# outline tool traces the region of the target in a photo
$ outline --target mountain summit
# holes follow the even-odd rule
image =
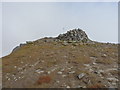
[[[77,41],[86,43],[90,41],[90,40],[87,35],[84,31],[78,28],[79,29],[75,29],[68,31],[66,32],[68,33],[63,34],[61,34],[56,38],[63,41]]]
[[[48,37],[44,38],[34,41],[28,41],[24,44],[20,44],[20,46],[16,47],[11,54],[2,58],[2,87],[5,88],[117,88],[118,86],[119,81],[118,72],[118,60],[118,46],[117,44],[105,43],[101,43],[93,41],[90,40],[87,35],[83,30],[79,29],[73,29],[64,34],[60,34],[59,36],[54,38],[52,37]]]

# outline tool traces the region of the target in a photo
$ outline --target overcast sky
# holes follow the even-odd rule
[[[75,2],[77,3],[69,2],[48,2],[44,3],[40,2],[22,2],[14,3],[16,2],[10,3],[7,2],[2,4],[2,16],[3,14],[2,21],[2,48],[2,56],[8,55],[16,46],[27,41],[31,41],[42,38],[47,36],[54,37],[61,33],[65,33],[68,30],[76,28],[80,28],[84,30],[88,35],[91,40],[93,40],[101,42],[106,42],[117,43],[118,41],[118,3],[116,2],[100,2],[102,3],[96,2],[88,2],[90,3],[84,2]],[[1,8],[1,3],[0,6]]]

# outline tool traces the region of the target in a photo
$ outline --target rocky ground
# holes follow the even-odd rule
[[[56,38],[45,38],[37,40],[33,42],[27,42],[27,44],[21,44],[19,47],[15,48],[11,54],[7,56],[2,58],[3,70],[3,88],[118,88],[118,68],[118,56],[118,45],[116,44],[104,43],[92,42],[89,38],[87,41],[87,36],[83,31],[79,30],[78,31],[74,30],[60,36]]]
[[[104,88],[102,87],[111,88],[117,88],[118,80],[118,50],[117,45],[113,44],[105,44],[101,43],[91,44],[79,43],[58,42],[47,42],[43,40],[39,41],[40,42],[36,41],[34,43],[30,43],[23,46],[18,50],[3,58],[3,87],[12,88],[26,88],[24,87],[31,88]]]

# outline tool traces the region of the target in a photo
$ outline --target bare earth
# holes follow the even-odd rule
[[[23,46],[9,55],[5,57],[3,57],[3,87],[10,88],[117,88],[118,80],[118,48],[116,44],[99,43],[91,44],[75,43],[57,42],[45,42],[41,40],[40,41],[36,41],[32,43],[29,43]]]

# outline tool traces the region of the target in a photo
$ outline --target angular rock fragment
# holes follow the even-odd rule
[[[85,75],[85,73],[82,73],[77,76],[79,78],[77,79],[82,79]]]

